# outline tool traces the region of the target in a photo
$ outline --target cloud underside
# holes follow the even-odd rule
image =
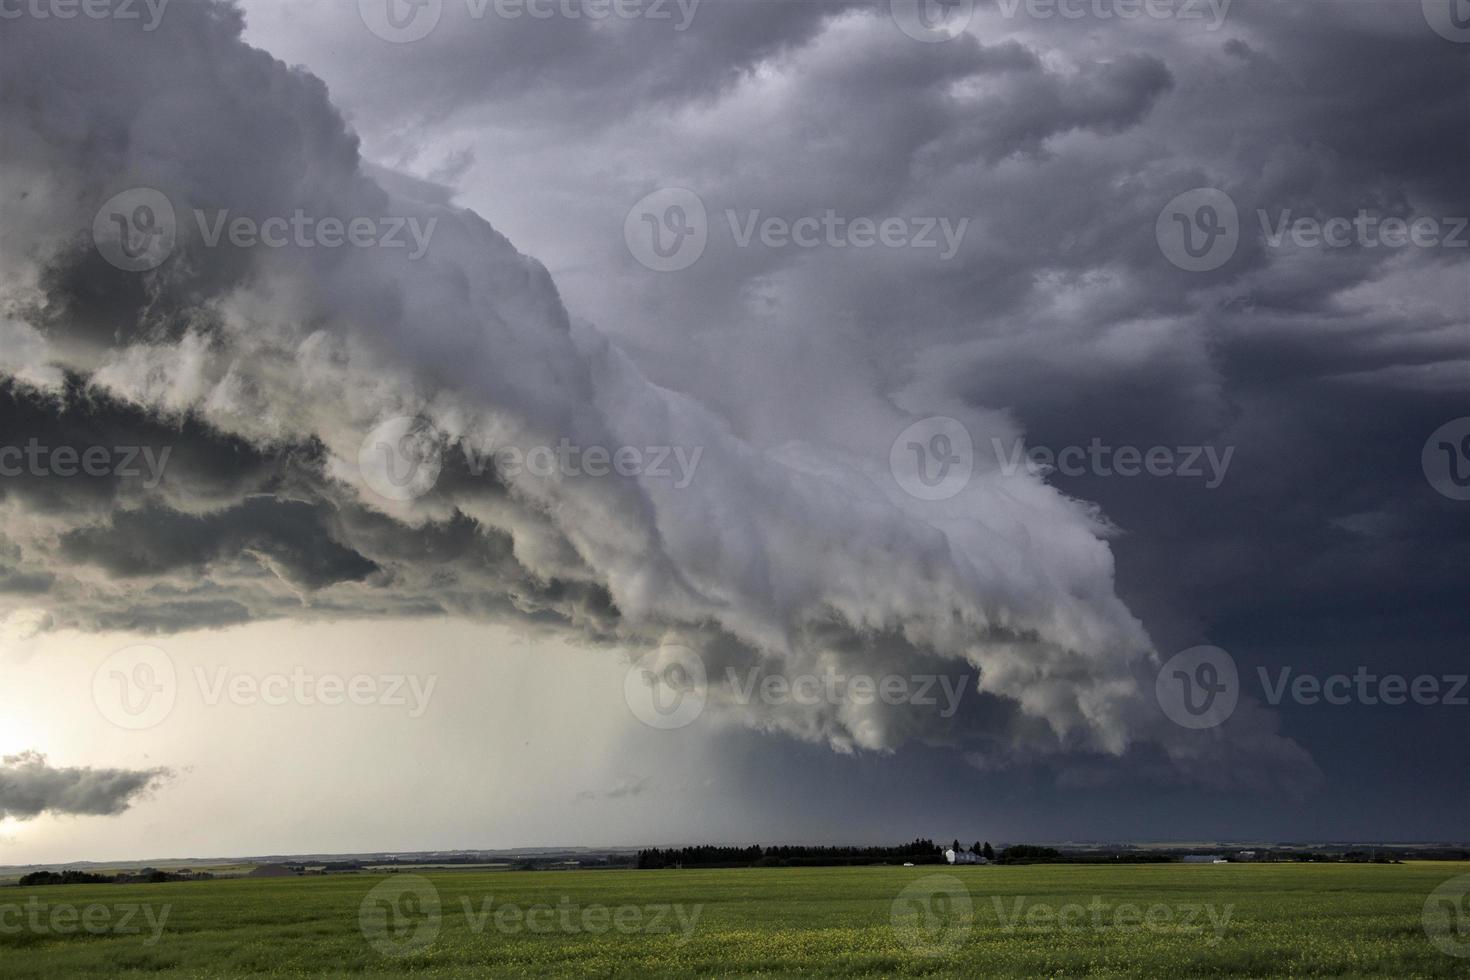
[[[868,298],[864,267],[823,271],[921,343],[906,377],[862,371],[841,395],[854,420],[838,433],[824,416],[818,384],[783,396],[781,437],[759,431],[760,396],[735,405],[719,366],[675,353],[654,382],[632,354],[650,339],[623,322],[616,334],[570,318],[549,274],[473,212],[450,206],[440,190],[382,176],[362,163],[354,136],[317,80],[239,42],[240,17],[228,6],[187,4],[147,36],[100,23],[16,21],[6,41],[2,180],[6,225],[0,443],[170,449],[164,476],[22,477],[0,481],[0,605],[45,610],[56,628],[165,632],[262,620],[452,615],[494,621],[636,652],[673,641],[699,649],[715,677],[759,663],[793,672],[976,671],[980,692],[954,720],[895,706],[752,707],[711,700],[731,720],[849,749],[893,749],[911,738],[958,747],[981,769],[1020,762],[1065,766],[1076,780],[1123,765],[1163,778],[1301,781],[1313,765],[1264,712],[1240,711],[1230,738],[1170,730],[1151,703],[1153,642],[1116,593],[1109,527],[1096,510],[1035,477],[982,470],[962,494],[938,505],[905,497],[887,473],[888,445],[907,420],[896,406],[960,417],[981,443],[1019,433],[1005,407],[1028,398],[1042,420],[1073,410],[1055,386],[1029,386],[1028,372],[1074,348],[1083,361],[1059,366],[1078,393],[1100,384],[1098,363],[1141,377],[1188,376],[1170,418],[1218,418],[1219,367],[1182,297],[1195,290],[1143,258],[1159,203],[1206,178],[1197,160],[1135,160],[1110,139],[1144,125],[1181,87],[1175,64],[1151,51],[1078,58],[1064,70],[1026,42],[958,43],[931,50],[877,33],[867,12],[792,3],[760,30],[731,28],[724,63],[774,65],[839,115],[848,90],[913,153],[885,164],[849,154],[853,167],[888,168],[888,191],[920,172],[944,195],[975,179],[992,194],[981,252],[1003,272],[935,279],[897,311],[894,288]],[[208,249],[189,217],[193,208],[257,215],[403,215],[438,223],[429,251],[416,263],[391,250]],[[690,486],[648,476],[555,479],[471,468],[453,447],[554,446],[564,439],[578,446],[698,447],[703,461]],[[88,238],[97,205],[134,185],[163,189],[180,213],[178,246],[160,269],[137,275],[107,265]],[[406,503],[378,497],[357,463],[364,438],[397,415],[426,419],[445,451],[433,491]],[[1079,170],[1067,140],[1129,175],[1096,190],[1099,217],[1055,252],[1022,225],[1076,219],[1007,194],[1021,167],[1051,168],[1053,189]],[[689,94],[752,113],[776,98],[757,75],[697,78],[707,52],[670,70],[689,73]],[[922,110],[908,114],[832,52],[833,38],[884,60]],[[994,306],[1046,329],[1049,345],[1005,324],[973,333],[930,300],[966,310]],[[802,308],[788,287],[804,270],[750,266],[741,277],[777,309]],[[1298,287],[1293,269],[1246,255],[1260,290],[1317,301],[1329,286]],[[675,298],[667,308],[691,322],[739,315],[700,268],[688,280],[712,299],[707,310]],[[1239,41],[1210,63],[1233,84],[1259,51]],[[813,288],[814,339],[827,338],[819,317],[853,301]],[[1428,165],[1408,178],[1427,195],[1447,187]],[[802,133],[814,121],[782,106],[779,129]],[[663,98],[637,86],[615,87],[611,99]],[[870,342],[884,366],[899,330]],[[1443,263],[1429,259],[1421,271],[1437,290]],[[1432,362],[1441,348],[1424,336],[1418,354]],[[1099,340],[1089,316],[1110,318]]]

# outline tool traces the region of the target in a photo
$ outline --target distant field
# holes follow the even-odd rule
[[[0,888],[0,977],[84,976],[225,977],[264,975],[465,977],[946,976],[1293,976],[1470,977],[1470,905],[1462,892],[1441,902],[1449,932],[1438,949],[1422,922],[1427,899],[1441,883],[1470,874],[1470,864],[1421,863],[1400,865],[1056,866],[544,872],[427,872],[133,885]]]

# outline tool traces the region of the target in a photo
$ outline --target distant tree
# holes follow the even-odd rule
[[[18,883],[22,886],[46,885],[111,883],[116,880],[111,877],[72,870],[65,870],[61,872],[42,871],[34,872],[21,877]]]
[[[956,838],[952,844],[952,849],[958,854],[962,849],[960,844]]]
[[[830,846],[786,845],[741,847],[702,845],[669,849],[649,848],[636,853],[636,867],[644,869],[691,867],[771,867],[860,865],[907,862],[912,863],[940,863],[943,859],[942,848],[929,839],[918,838],[907,844],[896,846]]]
[[[977,856],[982,854],[982,844],[977,840],[970,849],[972,853],[976,854]]]
[[[995,859],[995,853],[990,843],[988,841],[983,844],[983,855],[987,860],[994,861]]]

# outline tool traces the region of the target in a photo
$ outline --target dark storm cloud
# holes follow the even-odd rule
[[[471,614],[638,645],[668,636],[701,648],[713,668],[771,662],[799,672],[832,656],[865,669],[976,667],[985,686],[948,727],[902,712],[752,710],[743,720],[845,748],[886,748],[905,738],[966,747],[976,766],[1051,765],[1078,783],[1121,769],[1206,783],[1297,784],[1316,769],[1271,713],[1244,706],[1227,740],[1163,729],[1149,715],[1150,637],[1114,597],[1114,584],[1165,650],[1224,635],[1289,631],[1286,613],[1413,622],[1463,580],[1465,533],[1418,473],[1418,447],[1467,389],[1467,304],[1463,251],[1269,248],[1255,232],[1255,214],[1466,214],[1467,89],[1464,50],[1429,31],[1415,5],[1237,4],[1219,32],[1184,24],[1008,20],[981,4],[970,34],[938,45],[908,39],[879,4],[706,3],[687,32],[652,23],[455,22],[456,4],[430,39],[394,46],[365,31],[353,4],[249,8],[264,44],[324,76],[381,160],[442,179],[507,181],[490,200],[536,209],[533,223],[572,272],[571,315],[547,273],[438,187],[358,166],[357,142],[314,77],[234,44],[232,11],[180,12],[155,38],[122,40],[90,25],[21,25],[48,54],[16,57],[6,91],[68,94],[91,110],[69,128],[7,94],[7,165],[16,185],[58,189],[5,200],[20,229],[6,258],[38,265],[35,288],[11,303],[30,355],[7,371],[68,367],[73,400],[111,398],[148,439],[180,424],[179,455],[155,500],[122,483],[10,490],[3,582],[53,598],[64,623],[163,630],[281,616]],[[495,471],[475,476],[450,452],[435,491],[409,508],[370,498],[352,461],[365,430],[391,413],[430,416],[447,439],[493,439],[507,428],[609,441],[677,440],[709,447],[711,482],[680,498],[608,481],[535,494]],[[191,232],[170,264],[144,277],[111,270],[83,238],[94,208],[126,175],[202,207],[360,213],[409,206],[443,221],[428,261],[416,268],[322,252],[274,256],[205,250]],[[1183,481],[1052,476],[1066,494],[1100,503],[1106,519],[1025,477],[979,486],[969,512],[939,515],[873,491],[903,413],[963,415],[983,456],[992,437],[1049,446],[1210,444],[1238,451],[1223,484],[1209,491]],[[616,241],[628,205],[661,184],[695,188],[718,226],[725,210],[971,219],[974,227],[951,262],[916,254],[736,247],[725,235],[685,274],[650,278]],[[1171,196],[1204,184],[1229,191],[1251,231],[1222,269],[1188,274],[1164,260],[1153,223]],[[1441,644],[1464,624],[1439,611],[1422,621]],[[164,43],[186,52],[179,66],[147,61]]]
[[[0,445],[14,450],[0,458],[6,477],[0,481],[0,502],[13,498],[40,512],[90,511],[103,516],[117,506],[141,504],[155,490],[166,496],[174,489],[176,504],[203,507],[241,501],[243,494],[277,485],[292,457],[311,458],[313,446],[298,446],[265,452],[241,439],[217,432],[190,415],[169,419],[108,395],[73,373],[56,390],[41,390],[0,378]],[[66,478],[55,478],[56,461],[52,457],[58,449],[76,454],[77,461],[60,466]],[[83,456],[92,446],[101,451],[88,466]]]
[[[156,509],[116,512],[105,526],[81,528],[69,532],[61,539],[61,554],[72,562],[98,564],[117,578],[167,574],[186,570],[201,571],[212,564],[225,563],[245,553],[255,554],[287,583],[315,590],[341,581],[360,581],[378,569],[371,562],[325,536],[323,515],[309,504],[258,496],[235,508],[201,517]]]
[[[983,666],[989,694],[1040,718],[1038,751],[1123,752],[1151,726],[1133,671],[1149,655],[1147,635],[1111,593],[1109,556],[1090,512],[1031,478],[977,504],[1010,534],[962,517],[932,525],[868,458],[840,445],[813,445],[798,459],[747,444],[695,397],[654,385],[595,326],[572,323],[548,274],[476,215],[446,206],[441,194],[397,198],[371,180],[321,84],[233,41],[238,24],[229,10],[189,5],[152,34],[121,35],[112,25],[22,19],[8,34],[6,129],[15,159],[5,167],[18,234],[5,242],[24,273],[9,285],[15,380],[44,411],[88,413],[103,398],[130,405],[205,447],[193,452],[207,474],[216,444],[249,443],[254,464],[209,497],[194,490],[188,461],[170,484],[93,509],[66,505],[49,514],[16,495],[6,525],[23,570],[55,575],[45,598],[54,626],[180,628],[256,618],[449,613],[483,617],[638,649],[671,640],[802,671],[849,656],[873,663],[908,652]],[[397,252],[215,248],[190,215],[221,205],[248,215],[402,213],[439,229],[419,265]],[[179,219],[174,254],[137,289],[89,274],[77,230],[91,227],[90,206],[116,192],[120,178],[165,189]],[[544,477],[494,463],[480,474],[460,469],[454,452],[565,444],[698,452],[706,479],[677,485],[649,473]],[[373,483],[371,431],[388,418],[411,414],[427,419],[444,480],[414,500],[398,500]],[[845,748],[884,749],[910,733],[912,721],[854,709],[771,712],[754,703],[731,713],[750,723]],[[81,118],[59,128],[50,99],[95,86],[106,96],[79,102]],[[180,63],[148,56],[180,45],[189,52]],[[413,181],[389,181],[400,194],[417,194]],[[228,126],[208,123],[234,105]],[[873,629],[896,642],[869,643]]]
[[[251,8],[249,17],[301,35],[326,30],[336,34],[344,63],[354,65],[350,86],[391,114],[415,112],[419,104],[433,104],[440,119],[482,100],[489,91],[518,105],[516,112],[537,117],[555,103],[564,124],[587,125],[649,105],[710,98],[762,59],[775,57],[815,36],[829,19],[851,10],[878,10],[873,0],[698,2],[691,18],[672,1],[664,6],[670,17],[595,20],[591,18],[498,17],[493,4],[478,18],[471,4],[446,2],[436,27],[426,38],[404,45],[388,43],[365,29],[354,0],[330,0],[326,3],[277,9]]]
[[[389,92],[356,60],[300,34],[300,47],[357,119],[374,151],[429,169],[446,147],[479,155],[460,185],[510,212],[527,195],[546,243],[614,241],[624,208],[656,185],[693,187],[716,216],[725,206],[793,216],[837,207],[850,213],[971,216],[977,221],[958,258],[946,265],[830,252],[735,250],[714,239],[701,262],[679,276],[647,277],[620,252],[563,248],[563,288],[586,300],[653,378],[672,387],[696,386],[750,439],[778,444],[791,439],[844,439],[870,418],[853,377],[921,413],[957,397],[970,405],[1008,408],[1032,445],[1208,445],[1236,450],[1226,479],[1212,491],[1185,479],[1053,474],[1059,488],[1100,505],[1114,525],[1119,589],[1165,651],[1213,640],[1232,649],[1248,676],[1258,667],[1463,669],[1468,537],[1461,505],[1437,495],[1420,473],[1419,449],[1437,425],[1470,412],[1470,273],[1464,249],[1270,248],[1256,216],[1456,216],[1470,215],[1470,48],[1435,34],[1417,3],[1235,2],[1217,31],[1181,20],[1004,17],[1000,3],[979,3],[969,36],[939,44],[908,43],[879,6],[792,4],[785,40],[754,48],[697,19],[683,40],[643,30],[604,40],[595,84],[472,65],[493,41],[482,32],[427,56],[410,45],[393,54],[424,83]],[[1401,720],[1350,710],[1250,716],[1250,723],[1301,736],[1322,762],[1342,811],[1365,812],[1378,805],[1350,793],[1367,778],[1443,813],[1463,812],[1467,787],[1418,761],[1451,719],[1418,711]],[[1215,272],[1187,273],[1163,260],[1153,222],[1171,196],[1201,185],[1228,190],[1248,228],[1233,259]],[[499,85],[440,99],[456,71],[496,71]],[[250,11],[257,35],[292,48],[264,9]],[[1240,771],[1199,754],[1195,768],[1211,777]],[[685,84],[648,88],[647,81],[677,65]],[[1396,825],[1404,811],[1387,793],[1379,817]],[[534,173],[555,171],[554,193],[537,194]],[[631,271],[619,284],[604,269],[621,259]]]
[[[72,375],[60,391],[42,392],[11,384],[0,387],[0,446],[73,449],[79,459],[92,447],[108,450],[111,459],[133,458],[129,470],[58,475],[23,467],[0,483],[0,504],[7,500],[47,532],[29,541],[30,549],[0,539],[0,589],[21,602],[51,597],[67,607],[55,624],[162,632],[303,614],[302,597],[310,593],[313,613],[322,616],[399,616],[459,614],[553,626],[577,622],[594,634],[607,632],[617,615],[604,588],[535,576],[515,559],[511,537],[459,513],[411,527],[345,498],[323,475],[319,445],[259,447],[211,428],[192,414],[169,420],[118,400]],[[145,460],[165,461],[154,487]],[[463,474],[444,478],[447,488],[474,477]],[[107,573],[100,579],[86,572],[90,567]]]
[[[169,777],[170,773],[167,769],[132,770],[80,767],[52,767],[43,754],[34,751],[0,757],[0,818],[31,819],[46,813],[61,815],[115,815],[124,812],[142,796]]]

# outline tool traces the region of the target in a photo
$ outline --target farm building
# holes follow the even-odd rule
[[[294,876],[297,872],[284,864],[266,864],[255,867],[247,876],[253,878]]]
[[[1206,863],[1211,864],[1219,864],[1228,863],[1224,857],[1219,855],[1187,855],[1182,858],[1182,863],[1202,864]]]
[[[989,864],[988,858],[963,849],[956,851],[953,847],[945,850],[944,855],[948,864]]]

